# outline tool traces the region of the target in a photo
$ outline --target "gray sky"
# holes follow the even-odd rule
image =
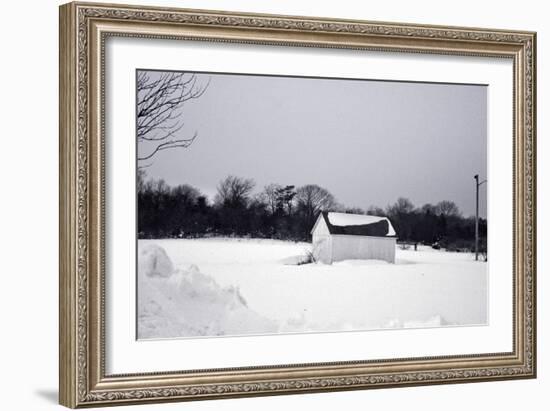
[[[193,185],[212,198],[219,181],[230,174],[255,179],[257,191],[269,183],[292,185],[317,184],[326,188],[344,205],[365,208],[371,205],[384,207],[401,197],[408,197],[416,206],[446,200],[455,201],[465,216],[475,214],[475,188],[473,176],[477,173],[485,180],[487,171],[487,91],[484,85],[459,85],[377,81],[214,74],[199,74],[199,79],[210,84],[205,94],[198,99],[186,102],[183,111],[185,126],[181,131],[190,136],[197,130],[199,136],[189,148],[160,151],[147,171],[148,177],[162,178],[171,185],[185,183]],[[480,188],[481,205],[480,214],[486,216],[486,185]]]

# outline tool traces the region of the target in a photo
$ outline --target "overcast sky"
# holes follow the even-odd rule
[[[160,151],[147,171],[148,177],[161,178],[171,185],[186,183],[193,185],[212,199],[219,181],[230,174],[255,179],[257,191],[269,183],[292,185],[316,184],[326,188],[345,206],[366,208],[372,205],[385,207],[400,197],[407,197],[417,206],[447,200],[454,201],[466,217],[475,213],[475,188],[473,176],[478,173],[485,180],[487,169],[487,91],[484,85],[461,85],[400,82],[215,74],[197,74],[202,82],[210,81],[207,91],[198,99],[187,102],[183,108],[184,134],[190,136],[196,131],[198,136],[190,148]],[[481,217],[486,215],[486,185],[480,189]]]

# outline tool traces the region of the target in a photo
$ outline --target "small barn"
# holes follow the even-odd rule
[[[375,216],[329,212],[322,212],[311,230],[313,255],[315,260],[328,264],[338,261],[353,259],[370,259],[383,260],[395,264],[396,233],[388,218]]]

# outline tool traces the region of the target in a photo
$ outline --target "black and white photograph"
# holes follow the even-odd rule
[[[137,339],[185,338],[468,326],[484,326],[488,323],[487,223],[487,85],[367,79],[333,78],[138,69],[136,73],[136,161]]]
[[[344,402],[392,409],[422,402],[427,391],[434,409],[519,409],[542,398],[540,366],[540,315],[546,314],[539,293],[548,277],[537,275],[544,254],[538,246],[545,214],[538,211],[545,176],[540,124],[540,41],[545,36],[542,9],[529,3],[507,8],[478,2],[447,10],[434,4],[337,2],[230,2],[222,9],[207,0],[180,3],[168,0],[161,4],[106,4],[81,1],[41,8],[34,25],[51,19],[50,48],[22,43],[16,70],[28,79],[39,60],[43,90],[32,94],[50,101],[30,117],[28,93],[23,93],[16,76],[4,76],[18,96],[4,98],[19,114],[6,123],[18,129],[32,127],[34,144],[7,127],[9,198],[22,217],[4,212],[16,232],[5,236],[18,249],[7,258],[16,265],[6,275],[23,283],[6,287],[9,305],[33,301],[29,310],[15,310],[13,330],[28,330],[15,342],[39,341],[29,364],[52,364],[26,371],[14,355],[12,402],[40,410],[47,394],[52,406],[75,408],[129,405],[183,407],[188,403],[245,408],[334,409]],[[58,277],[36,287],[48,258],[57,263]],[[58,162],[56,180],[47,186],[41,161]],[[48,121],[59,135],[53,153],[45,150]],[[36,265],[34,282],[20,272],[25,262]],[[57,235],[33,223],[36,218],[55,227]],[[21,149],[10,149],[8,143],[21,140]],[[23,392],[35,386],[35,399]],[[32,322],[36,314],[53,318]],[[29,298],[14,291],[33,290]]]

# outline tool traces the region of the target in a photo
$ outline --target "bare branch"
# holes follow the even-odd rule
[[[136,82],[137,89],[136,126],[137,141],[139,145],[139,151],[147,153],[138,155],[138,161],[150,160],[160,151],[175,148],[188,148],[198,136],[196,131],[192,137],[182,137],[184,123],[182,118],[184,102],[199,98],[204,94],[210,83],[210,79],[204,84],[200,84],[198,75],[181,72],[165,72],[159,73],[147,71],[138,71]]]
[[[182,148],[186,148],[190,146],[196,138],[198,134],[197,135],[196,131],[192,138],[184,139],[169,140],[162,143],[158,144],[150,154],[143,156],[138,156],[138,161],[142,161],[147,160],[153,157],[157,152],[168,149],[180,147]]]

